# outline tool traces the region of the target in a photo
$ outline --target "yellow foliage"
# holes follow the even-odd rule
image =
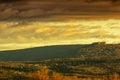
[[[76,76],[65,76],[59,73],[55,72],[51,72],[46,68],[42,68],[41,70],[33,73],[32,76],[34,80],[119,80],[120,78],[119,79],[119,74],[115,73],[114,74],[107,76],[109,77],[99,78],[79,78]]]
[[[42,70],[36,72],[32,74],[32,77],[36,80],[49,80],[49,78],[48,71],[49,73],[48,69],[42,68],[44,69],[40,69]]]

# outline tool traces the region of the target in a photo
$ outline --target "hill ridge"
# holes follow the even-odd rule
[[[4,51],[0,51],[0,61],[37,61],[45,59],[62,58],[84,58],[82,57],[90,59],[92,58],[93,59],[110,58],[110,59],[113,58],[120,58],[120,45],[118,44],[107,44],[104,42],[95,42],[97,43],[88,44],[82,45],[84,44],[72,45],[59,45],[53,46],[39,47],[24,49],[18,50]]]

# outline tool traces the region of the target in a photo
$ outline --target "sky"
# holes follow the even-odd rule
[[[104,41],[108,43],[120,43],[120,1],[118,0],[0,0],[0,51],[7,50],[21,49],[26,48],[42,46],[55,45],[59,45],[78,44],[89,44],[95,42],[100,42]]]

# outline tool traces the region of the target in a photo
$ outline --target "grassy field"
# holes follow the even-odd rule
[[[37,61],[17,62],[0,62],[0,80],[119,80],[120,78],[119,74],[120,72],[120,67],[119,69],[120,64],[119,59],[115,60],[105,60],[107,61],[101,60],[82,60],[78,58],[71,58],[69,59],[53,59],[41,61]]]

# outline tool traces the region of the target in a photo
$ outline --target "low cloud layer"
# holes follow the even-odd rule
[[[0,35],[0,43],[31,43],[36,42],[40,43],[44,42],[43,43],[48,41],[65,40],[83,39],[87,39],[94,38],[102,39],[107,38],[105,39],[112,38],[120,38],[119,35],[120,34],[119,29],[119,22],[120,20],[116,20],[113,19],[109,20],[103,20],[99,21],[95,20],[80,20],[63,22],[47,22],[47,25],[46,22],[29,22],[23,23],[18,21],[14,22],[1,22],[0,25],[1,26],[0,29],[1,34]]]
[[[119,38],[120,40],[120,27],[119,29],[120,22],[119,24],[120,20],[119,19],[115,19],[99,20],[82,20],[76,19],[78,20],[58,21],[48,21],[50,22],[43,21],[45,22],[35,21],[28,22],[20,21],[13,21],[7,22],[9,21],[4,21],[0,22],[0,33],[1,31],[0,38],[0,50],[13,49],[23,48],[39,46],[50,45],[70,44],[79,44],[90,43],[98,41],[105,41],[109,43],[120,43]],[[13,47],[12,44],[16,44],[17,48]],[[20,46],[19,44],[30,44],[28,45],[24,45]],[[11,45],[5,46],[3,46],[7,44],[11,44]],[[33,44],[38,44],[36,45],[31,45]],[[30,45],[32,46],[29,46]]]

